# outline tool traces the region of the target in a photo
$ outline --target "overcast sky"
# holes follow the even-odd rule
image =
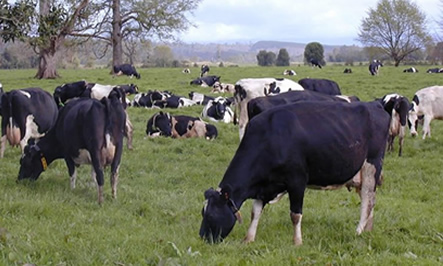
[[[190,28],[186,33],[181,35],[180,39],[187,43],[229,43],[238,41],[243,42],[253,42],[262,40],[287,41],[305,43],[316,41],[326,45],[346,45],[359,44],[356,40],[362,18],[367,17],[368,8],[376,8],[378,0],[250,0],[203,0],[196,11],[188,18],[198,26]],[[429,29],[431,33],[437,32],[436,20],[441,21],[443,7],[440,0],[413,0],[426,15],[430,23]]]

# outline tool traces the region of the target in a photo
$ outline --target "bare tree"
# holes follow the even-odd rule
[[[367,46],[379,47],[384,53],[394,60],[395,66],[398,66],[405,57],[424,47],[431,39],[426,29],[426,16],[419,8],[416,4],[408,0],[380,0],[377,5],[376,9],[370,9],[367,17],[363,19],[358,36],[358,41]]]

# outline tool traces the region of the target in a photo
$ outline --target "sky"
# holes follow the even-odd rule
[[[319,42],[325,45],[359,45],[357,38],[362,19],[366,17],[370,8],[376,9],[379,0],[241,0],[202,0],[197,9],[187,18],[196,25],[178,37],[185,43],[215,43],[254,42],[262,40],[284,41],[304,43]],[[428,17],[430,33],[436,34],[438,30],[435,21],[441,21],[443,14],[442,0],[413,0]]]

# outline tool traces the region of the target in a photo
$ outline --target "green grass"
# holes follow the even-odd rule
[[[297,265],[443,265],[443,167],[443,121],[432,122],[432,138],[424,140],[407,136],[402,158],[397,157],[396,152],[385,156],[383,185],[378,189],[373,231],[357,236],[355,231],[359,218],[359,196],[344,189],[335,191],[306,191],[303,221],[303,247],[292,246],[292,225],[289,215],[289,204],[286,196],[277,204],[267,206],[262,217],[255,242],[250,244],[242,244],[250,219],[251,201],[247,201],[242,208],[244,224],[238,224],[223,243],[216,245],[205,244],[198,236],[205,190],[218,185],[238,145],[238,129],[232,124],[216,124],[220,135],[216,140],[190,139],[145,138],[146,121],[158,110],[129,108],[129,114],[134,125],[134,151],[124,149],[117,200],[112,200],[108,170],[105,183],[105,203],[100,207],[97,203],[96,187],[91,186],[90,167],[85,165],[80,168],[76,190],[71,190],[66,166],[62,160],[56,161],[42,174],[37,182],[16,182],[19,166],[20,150],[7,146],[4,159],[0,159],[0,265],[21,265],[25,263],[42,265]],[[295,66],[297,76],[289,78],[296,80],[306,77],[333,79],[339,83],[343,94],[358,95],[364,102],[396,91],[411,99],[416,90],[433,85],[442,85],[443,75],[424,73],[428,67],[420,67],[418,74],[402,73],[403,68],[383,67],[379,76],[370,76],[366,66],[354,66],[352,74],[343,74],[343,66],[327,66],[322,70]],[[140,69],[142,79],[138,80],[123,77],[112,79],[107,69],[87,70],[59,70],[62,78],[54,80],[37,80],[32,78],[37,70],[0,70],[0,80],[5,90],[38,86],[52,92],[58,85],[83,79],[103,84],[120,84],[135,82],[143,92],[150,89],[169,90],[185,97],[191,90],[209,93],[209,88],[191,87],[189,81],[198,75],[198,68],[192,68],[192,75],[181,74],[181,69]],[[282,77],[283,68],[275,67],[212,67],[210,73],[220,75],[223,82],[232,83],[244,77]],[[203,107],[195,106],[169,112],[173,114],[199,115]]]

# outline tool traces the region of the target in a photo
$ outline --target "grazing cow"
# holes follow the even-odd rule
[[[249,78],[245,79],[240,79],[235,85],[235,91],[234,96],[236,109],[234,121],[235,123],[238,117],[239,131],[240,140],[243,136],[246,125],[248,122],[247,109],[247,105],[248,101],[252,99],[257,97],[264,96],[270,93],[275,94],[276,91],[279,91],[280,93],[293,90],[304,90],[302,86],[296,82],[289,79],[263,78]],[[269,90],[272,88],[272,91]]]
[[[358,97],[353,96],[349,96],[339,95],[334,96],[307,90],[301,91],[290,91],[276,95],[272,97],[257,97],[249,101],[247,105],[248,115],[248,119],[250,120],[257,115],[271,108],[281,105],[294,103],[304,101],[318,101],[341,102],[352,102],[359,101]]]
[[[402,150],[404,142],[405,131],[410,104],[407,98],[398,94],[388,94],[383,97],[380,101],[384,107],[387,113],[391,116],[391,120],[389,130],[389,134],[387,148],[388,152],[392,152],[394,148],[393,147],[395,137],[399,135],[399,149],[398,156],[402,156]]]
[[[208,74],[210,70],[209,66],[205,64],[204,63],[201,67],[201,72],[200,77],[202,77]],[[209,86],[211,86],[210,84]]]
[[[135,76],[139,80],[141,76],[140,75],[136,70],[134,66],[135,65],[127,64],[122,64],[120,65],[115,65],[113,68],[113,74],[118,76],[123,75],[131,76],[129,77],[132,78]]]
[[[430,69],[429,70],[428,68],[427,73],[443,73],[443,68],[432,68]]]
[[[348,74],[352,73],[352,69],[350,68],[345,68],[344,72],[342,73]]]
[[[287,75],[292,76],[296,75],[296,72],[293,70],[291,70],[285,69],[283,73],[283,75]]]
[[[213,100],[210,100],[205,106],[201,114],[202,118],[207,118],[212,121],[217,122],[222,121],[225,123],[229,123],[233,122],[234,117],[234,113],[230,107],[231,103],[232,102],[223,97],[218,97]]]
[[[341,92],[338,84],[334,81],[326,79],[317,79],[305,78],[298,81],[298,82],[305,90],[309,90],[318,92],[330,95],[341,95]]]
[[[80,81],[78,82],[64,84],[56,88],[53,94],[55,101],[59,107],[63,106],[68,100],[75,98],[91,98],[95,99],[100,100],[105,97],[108,97],[111,91],[115,89],[121,91],[124,95],[131,94],[138,91],[138,87],[132,84],[124,85],[104,85],[93,83],[88,83],[85,81]],[[131,122],[127,113],[125,131],[125,135],[128,139],[127,144],[128,149],[132,149],[133,126]],[[121,103],[125,110],[127,106],[126,97],[124,96]]]
[[[198,85],[204,87],[212,87],[216,82],[220,82],[220,76],[203,76],[205,77],[200,77],[191,81],[190,84],[191,85]]]
[[[155,114],[148,120],[147,125],[146,134],[150,137],[154,137],[163,136],[175,138],[182,138],[203,137],[209,140],[215,139],[218,134],[217,130],[215,126],[204,122],[200,118],[180,115],[178,116],[172,116],[168,113],[160,112]]]
[[[186,68],[182,70],[182,73],[189,74],[191,73],[191,70],[188,68]]]
[[[418,73],[418,70],[414,67],[409,67],[411,68],[404,69],[403,72],[406,73]]]
[[[320,62],[319,61],[319,60],[313,58],[312,57],[309,61],[311,65],[313,68],[317,67],[321,69],[322,67]]]
[[[233,84],[225,83],[215,82],[213,86],[211,87],[214,88],[210,91],[213,93],[234,93],[235,91],[235,85]]]
[[[120,103],[124,95],[118,90],[113,90],[108,97],[99,101],[95,99],[83,98],[70,101],[60,111],[56,124],[52,130],[36,144],[27,147],[20,163],[19,180],[27,178],[36,180],[40,175],[54,160],[63,158],[67,165],[70,178],[71,189],[74,189],[77,175],[76,167],[82,164],[92,164],[92,176],[98,186],[98,201],[100,205],[103,201],[103,191],[104,179],[103,170],[105,166],[111,165],[111,175],[112,197],[116,199],[119,166],[121,160],[123,141],[123,133],[125,125],[126,115],[125,111]]]
[[[189,94],[189,98],[197,104],[202,105],[206,105],[210,100],[214,100],[215,98],[216,97],[209,96],[196,92],[191,91]]]
[[[383,65],[379,60],[374,60],[370,63],[369,68],[369,70],[370,74],[374,76],[374,75],[378,75],[379,68],[384,66]]]
[[[433,119],[443,119],[443,86],[430,86],[422,89],[416,92],[412,100],[411,106],[408,115],[408,120],[410,128],[411,135],[415,137],[417,134],[417,127],[419,116],[423,116],[423,140],[426,136],[431,137],[431,131],[430,124]]]
[[[58,114],[58,108],[51,95],[51,94],[39,88],[27,88],[25,89],[14,90],[4,93],[1,97],[1,102],[2,130],[0,154],[0,158],[3,158],[7,140],[11,146],[16,146],[20,145],[22,152],[30,139],[40,139],[55,125]]]
[[[290,215],[294,229],[293,240],[295,245],[302,245],[301,227],[303,200],[306,188],[327,189],[335,189],[345,185],[356,188],[361,198],[361,206],[360,221],[357,227],[357,234],[371,230],[373,226],[373,210],[375,203],[376,186],[381,184],[382,169],[390,118],[379,102],[361,102],[352,104],[333,102],[302,102],[295,104],[281,106],[270,109],[253,118],[248,125],[243,138],[217,189],[210,189],[204,192],[206,201],[202,213],[203,217],[199,234],[204,240],[218,242],[227,237],[238,219],[241,223],[239,210],[247,199],[253,199],[251,222],[244,242],[254,242],[259,219],[266,204],[276,202],[286,191],[289,195]]]

